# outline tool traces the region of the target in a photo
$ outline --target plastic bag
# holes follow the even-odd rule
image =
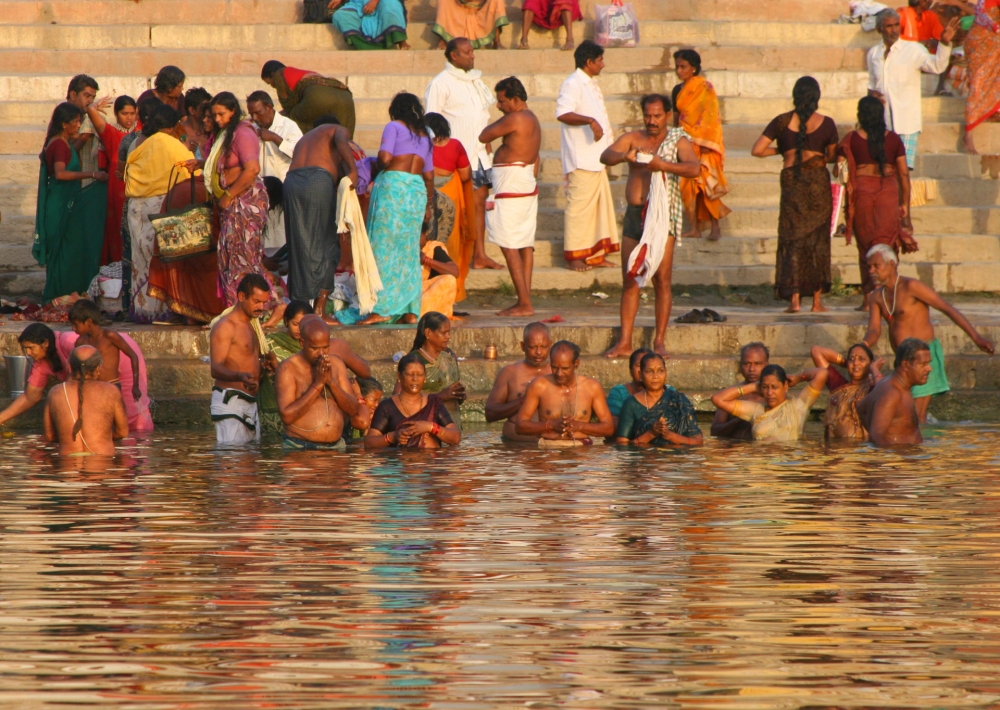
[[[595,42],[600,46],[607,48],[633,48],[639,46],[639,26],[637,18],[631,4],[623,3],[619,0],[613,0],[612,5],[595,5]]]

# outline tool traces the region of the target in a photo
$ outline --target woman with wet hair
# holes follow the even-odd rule
[[[821,296],[831,288],[831,228],[833,204],[828,163],[833,163],[839,138],[836,125],[832,118],[818,113],[821,92],[818,82],[810,76],[799,78],[793,89],[794,110],[775,117],[751,150],[754,157],[783,156],[784,166],[780,179],[781,190],[775,282],[775,298],[789,300],[790,304],[786,312],[795,313],[801,309],[801,295],[813,296],[812,312],[828,311],[822,304]]]
[[[0,426],[29,410],[43,398],[46,388],[55,382],[64,381],[67,375],[67,370],[59,357],[56,336],[50,327],[42,323],[32,323],[25,328],[18,337],[18,342],[24,355],[33,361],[25,389],[11,404],[0,413]]]
[[[822,367],[796,376],[788,376],[782,366],[771,364],[763,369],[759,382],[729,387],[714,395],[711,400],[717,408],[751,423],[754,440],[773,442],[795,441],[800,438],[811,408],[821,394],[828,377],[828,370]],[[788,398],[789,387],[807,380],[809,385],[796,397]],[[739,399],[749,393],[758,393],[762,399],[761,403]]]
[[[425,367],[425,382],[423,392],[437,395],[445,405],[457,427],[461,430],[460,405],[466,400],[466,389],[461,380],[457,356],[449,347],[451,335],[451,323],[446,315],[434,311],[423,314],[417,326],[417,334],[410,354],[416,356]]]
[[[866,396],[882,377],[881,370],[882,358],[876,359],[871,350],[865,343],[857,343],[849,348],[846,356],[824,347],[813,346],[811,353],[815,366],[828,370],[827,386],[830,396],[824,418],[826,439],[853,439],[866,441],[869,435],[857,412],[857,404]],[[834,365],[843,367],[848,375],[846,379]]]
[[[607,403],[615,422],[616,426],[625,402],[634,395],[638,394],[642,389],[642,382],[640,364],[644,356],[652,351],[646,348],[639,348],[632,353],[629,359],[629,371],[631,378],[630,382],[616,385],[608,392]]]
[[[906,254],[917,251],[917,242],[912,238],[913,229],[910,213],[911,184],[905,148],[900,136],[886,128],[884,105],[876,97],[865,97],[859,100],[857,114],[858,128],[848,133],[838,147],[838,156],[846,162],[847,174],[846,240],[849,245],[853,234],[856,238],[864,300],[857,310],[868,311],[870,294],[875,288],[869,273],[866,255],[875,244],[888,245],[898,257],[900,246]]]
[[[664,358],[657,353],[647,352],[638,363],[642,387],[623,404],[616,428],[616,443],[620,445],[657,446],[697,446],[703,444],[703,434],[698,426],[695,409],[687,396],[666,384],[666,367]]]
[[[423,393],[426,377],[425,366],[417,354],[411,353],[401,358],[397,366],[398,380],[397,392],[387,399],[383,399],[376,410],[364,440],[366,450],[392,447],[407,448],[440,448],[443,443],[453,447],[461,441],[461,433],[438,395]]]

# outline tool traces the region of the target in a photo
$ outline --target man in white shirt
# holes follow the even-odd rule
[[[475,269],[502,269],[503,267],[487,256],[485,250],[485,204],[491,185],[490,178],[492,165],[491,146],[479,142],[478,136],[490,122],[490,108],[495,102],[495,97],[482,80],[482,73],[474,68],[474,50],[468,39],[459,37],[448,41],[445,51],[447,62],[445,69],[431,80],[425,92],[425,108],[427,113],[436,112],[445,117],[450,125],[452,137],[462,143],[472,167],[476,221],[476,236],[474,253],[471,266]]]
[[[568,268],[575,271],[586,271],[596,267],[616,267],[605,256],[620,250],[612,192],[605,167],[600,161],[601,155],[614,139],[604,100],[596,79],[604,67],[604,49],[590,40],[585,40],[575,50],[576,71],[562,83],[556,105],[556,117],[561,124],[561,158],[568,185],[564,227],[564,257]]]
[[[947,70],[952,51],[951,42],[958,28],[958,19],[953,19],[942,33],[937,52],[934,56],[920,43],[900,39],[901,26],[900,15],[896,10],[886,9],[876,15],[877,27],[884,41],[870,48],[867,58],[869,94],[881,100],[886,107],[886,125],[899,135],[906,147],[907,161],[911,171],[914,167],[918,138],[922,129],[921,72],[940,74]]]
[[[248,96],[246,102],[248,113],[256,125],[261,142],[260,161],[261,177],[265,179],[270,177],[284,182],[297,144],[303,135],[298,125],[292,120],[276,112],[270,95],[264,91],[256,91]],[[273,204],[273,198],[262,245],[266,255],[271,256],[286,244],[283,211],[282,206]],[[272,185],[268,195],[275,189]]]

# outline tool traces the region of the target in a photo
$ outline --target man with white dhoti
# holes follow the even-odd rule
[[[600,161],[601,154],[613,141],[612,129],[601,91],[596,79],[604,67],[604,49],[590,40],[585,40],[575,50],[576,71],[563,82],[556,102],[556,117],[561,124],[561,158],[567,185],[567,205],[565,210],[564,253],[567,268],[577,271],[586,271],[596,267],[615,267],[605,256],[620,250],[612,191],[605,166]]]
[[[541,139],[541,126],[535,114],[528,109],[526,89],[516,77],[509,77],[500,81],[495,87],[498,107],[505,116],[484,129],[479,137],[481,143],[502,139],[503,143],[495,154],[492,171],[493,192],[487,203],[486,226],[489,240],[499,246],[505,258],[517,296],[517,302],[512,306],[496,313],[502,316],[525,316],[534,314],[530,296],[538,205],[537,177]]]
[[[683,205],[679,183],[679,177],[695,178],[700,174],[700,163],[691,141],[682,129],[672,127],[671,100],[667,97],[651,93],[640,100],[645,130],[625,133],[601,155],[603,165],[612,166],[626,162],[630,165],[626,192],[627,207],[623,225],[623,290],[621,304],[621,338],[605,355],[609,358],[628,357],[632,352],[632,333],[640,299],[640,288],[652,281],[655,292],[655,326],[653,350],[666,358],[665,336],[672,303],[671,282],[674,244],[679,243],[683,221]]]

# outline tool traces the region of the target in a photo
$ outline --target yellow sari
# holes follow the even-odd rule
[[[425,265],[422,269],[422,283],[421,314],[435,311],[441,313],[451,319],[453,314],[459,280],[449,274],[442,274],[430,279],[430,268]],[[451,257],[451,252],[443,243],[436,241],[428,241],[422,249],[422,253],[429,258],[434,259],[435,248],[441,247]]]
[[[720,201],[728,192],[728,185],[724,173],[724,160],[725,154],[722,124],[718,98],[713,86],[701,76],[694,76],[685,83],[677,98],[676,107],[679,118],[679,125],[692,140],[701,165],[701,174],[697,179],[681,178],[680,183],[683,201],[688,214],[694,214],[699,222],[706,222],[713,218],[719,220],[732,211]]]
[[[456,302],[462,302],[466,297],[465,282],[470,269],[475,243],[475,207],[472,191],[472,183],[462,183],[457,170],[443,186],[436,188],[438,192],[449,198],[455,206],[455,217],[453,229],[450,234],[439,234],[438,238],[444,241],[446,250],[459,269]]]

